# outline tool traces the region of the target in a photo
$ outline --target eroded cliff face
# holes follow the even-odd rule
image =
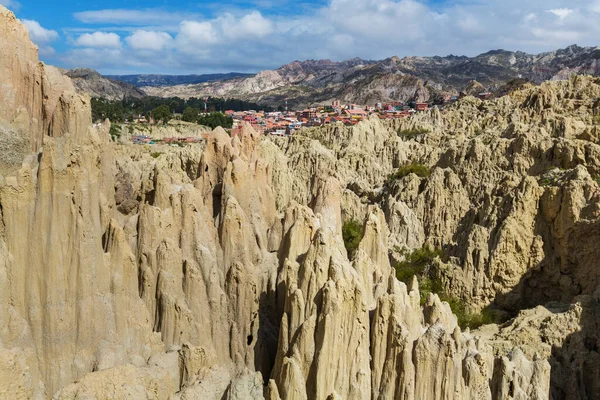
[[[292,138],[268,140],[247,127],[233,140],[221,128],[214,131],[204,147],[127,146],[110,142],[108,123],[91,127],[88,101],[75,93],[69,80],[39,62],[24,30],[11,13],[1,8],[0,60],[15,60],[0,80],[1,87],[28,88],[1,92],[2,104],[20,106],[1,108],[0,131],[25,143],[19,158],[0,168],[0,398],[71,399],[107,398],[156,399],[590,399],[599,397],[598,327],[600,295],[596,283],[597,168],[599,83],[587,77],[530,88],[487,104],[467,98],[443,114],[433,110],[393,127],[373,119],[350,129],[341,127],[305,131]],[[435,262],[443,287],[477,309],[491,304],[515,316],[508,323],[462,331],[449,305],[433,292],[423,297],[417,281],[399,282],[390,263],[400,247],[415,249],[426,243],[446,249],[449,257]],[[349,258],[342,236],[343,221],[360,219],[365,231],[356,252]],[[433,167],[427,179],[411,175],[385,182],[396,167],[417,161]],[[416,126],[429,131],[408,137],[396,133]],[[49,97],[36,100],[36,76]]]

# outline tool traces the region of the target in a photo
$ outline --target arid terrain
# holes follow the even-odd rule
[[[441,112],[437,109],[389,122],[373,118],[350,128],[339,125],[303,130],[290,137],[273,138],[257,134],[249,125],[234,139],[217,127],[203,145],[178,147],[123,144],[110,141],[110,121],[91,125],[90,96],[78,94],[72,81],[55,68],[39,62],[38,52],[20,21],[0,5],[0,68],[0,136],[0,398],[15,399],[416,399],[564,399],[587,400],[600,398],[600,201],[600,78],[584,75],[528,86],[487,102],[468,96]],[[353,220],[360,226],[354,249],[350,247],[346,229]]]
[[[373,105],[392,101],[443,102],[443,99],[463,92],[474,95],[488,91],[501,94],[506,84],[522,79],[537,84],[545,81],[566,79],[573,74],[600,75],[600,47],[581,47],[573,45],[563,49],[539,54],[495,50],[473,57],[460,56],[432,57],[393,57],[380,61],[368,61],[357,58],[341,62],[318,60],[296,61],[274,70],[263,71],[253,76],[221,80],[197,84],[139,86],[146,94],[164,97],[178,96],[183,98],[209,96],[220,97],[234,97],[276,107],[283,105],[286,99],[291,106],[303,107],[339,100],[343,103],[352,103]]]

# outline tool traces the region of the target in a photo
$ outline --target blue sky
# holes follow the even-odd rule
[[[415,56],[456,54],[472,56],[492,49],[520,50],[535,53],[557,49],[572,44],[600,46],[600,0],[506,0],[502,1],[488,0],[255,0],[203,1],[199,2],[150,0],[98,1],[0,0],[1,4],[11,9],[28,27],[32,39],[39,47],[41,60],[64,68],[89,67],[104,73],[173,73],[254,72],[278,67],[293,60],[316,59],[342,60],[350,58],[381,59],[392,56]]]

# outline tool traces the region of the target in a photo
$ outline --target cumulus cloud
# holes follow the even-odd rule
[[[58,39],[59,35],[56,31],[44,28],[37,21],[24,19],[23,18],[22,23],[27,27],[31,40],[38,45],[42,45],[47,44],[57,39]]]
[[[226,14],[214,22],[218,27],[224,36],[230,39],[234,39],[243,38],[248,39],[265,37],[273,32],[273,22],[270,20],[262,16],[261,12],[255,11],[240,18],[239,19],[230,14]]]
[[[349,58],[382,59],[390,56],[463,54],[472,56],[493,49],[519,50],[535,53],[557,49],[575,43],[586,46],[600,45],[600,26],[597,22],[600,0],[570,0],[534,0],[526,2],[519,0],[464,0],[453,2],[429,2],[422,0],[329,0],[325,6],[311,8],[308,13],[293,15],[287,13],[271,15],[252,10],[229,9],[225,12],[215,12],[212,18],[191,14],[166,13],[159,10],[108,10],[79,13],[75,17],[90,24],[107,23],[105,27],[94,30],[106,32],[124,32],[123,26],[136,27],[130,30],[118,57],[89,59],[93,67],[113,70],[142,66],[139,71],[181,73],[227,71],[247,72],[277,67],[296,59],[325,58],[340,60]],[[77,39],[77,45],[91,48],[96,39]],[[118,50],[119,39],[112,37],[113,48]]]
[[[37,21],[24,19],[22,21],[26,27],[28,31],[30,38],[38,47],[40,55],[45,56],[52,56],[55,52],[54,48],[49,44],[58,39],[59,35],[56,31],[44,28]]]
[[[179,45],[184,47],[195,46],[203,47],[217,43],[218,39],[217,33],[210,22],[184,21],[180,25],[179,33],[177,36],[177,40]]]
[[[140,50],[146,50],[159,51],[164,49],[172,42],[173,38],[169,34],[165,32],[141,30],[137,30],[132,35],[128,36],[125,40],[128,46],[133,49]]]
[[[102,32],[98,31],[98,32],[84,34],[78,37],[75,43],[78,46],[84,47],[101,48],[117,48],[121,47],[120,36],[115,33],[110,33]]]

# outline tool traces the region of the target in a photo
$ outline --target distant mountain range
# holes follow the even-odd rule
[[[120,81],[139,87],[158,87],[178,85],[186,85],[225,80],[236,78],[240,78],[252,76],[253,74],[233,73],[193,75],[162,75],[150,74],[128,75],[106,75],[107,78]]]
[[[183,98],[207,96],[243,99],[276,107],[283,105],[287,99],[289,107],[301,107],[312,104],[326,103],[336,99],[346,103],[373,104],[379,102],[416,100],[421,101],[437,100],[465,91],[472,95],[476,91],[504,92],[508,83],[514,84],[515,79],[537,83],[549,80],[565,79],[573,73],[600,76],[600,47],[581,47],[573,45],[564,49],[535,55],[519,52],[496,50],[472,57],[450,55],[445,57],[393,57],[380,61],[370,61],[357,58],[341,62],[322,60],[295,61],[278,69],[263,71],[254,75],[231,74],[186,76],[134,75],[127,77],[111,76],[112,81],[119,79],[136,86],[148,95],[167,97],[179,96]],[[194,83],[193,79],[204,80]]]

